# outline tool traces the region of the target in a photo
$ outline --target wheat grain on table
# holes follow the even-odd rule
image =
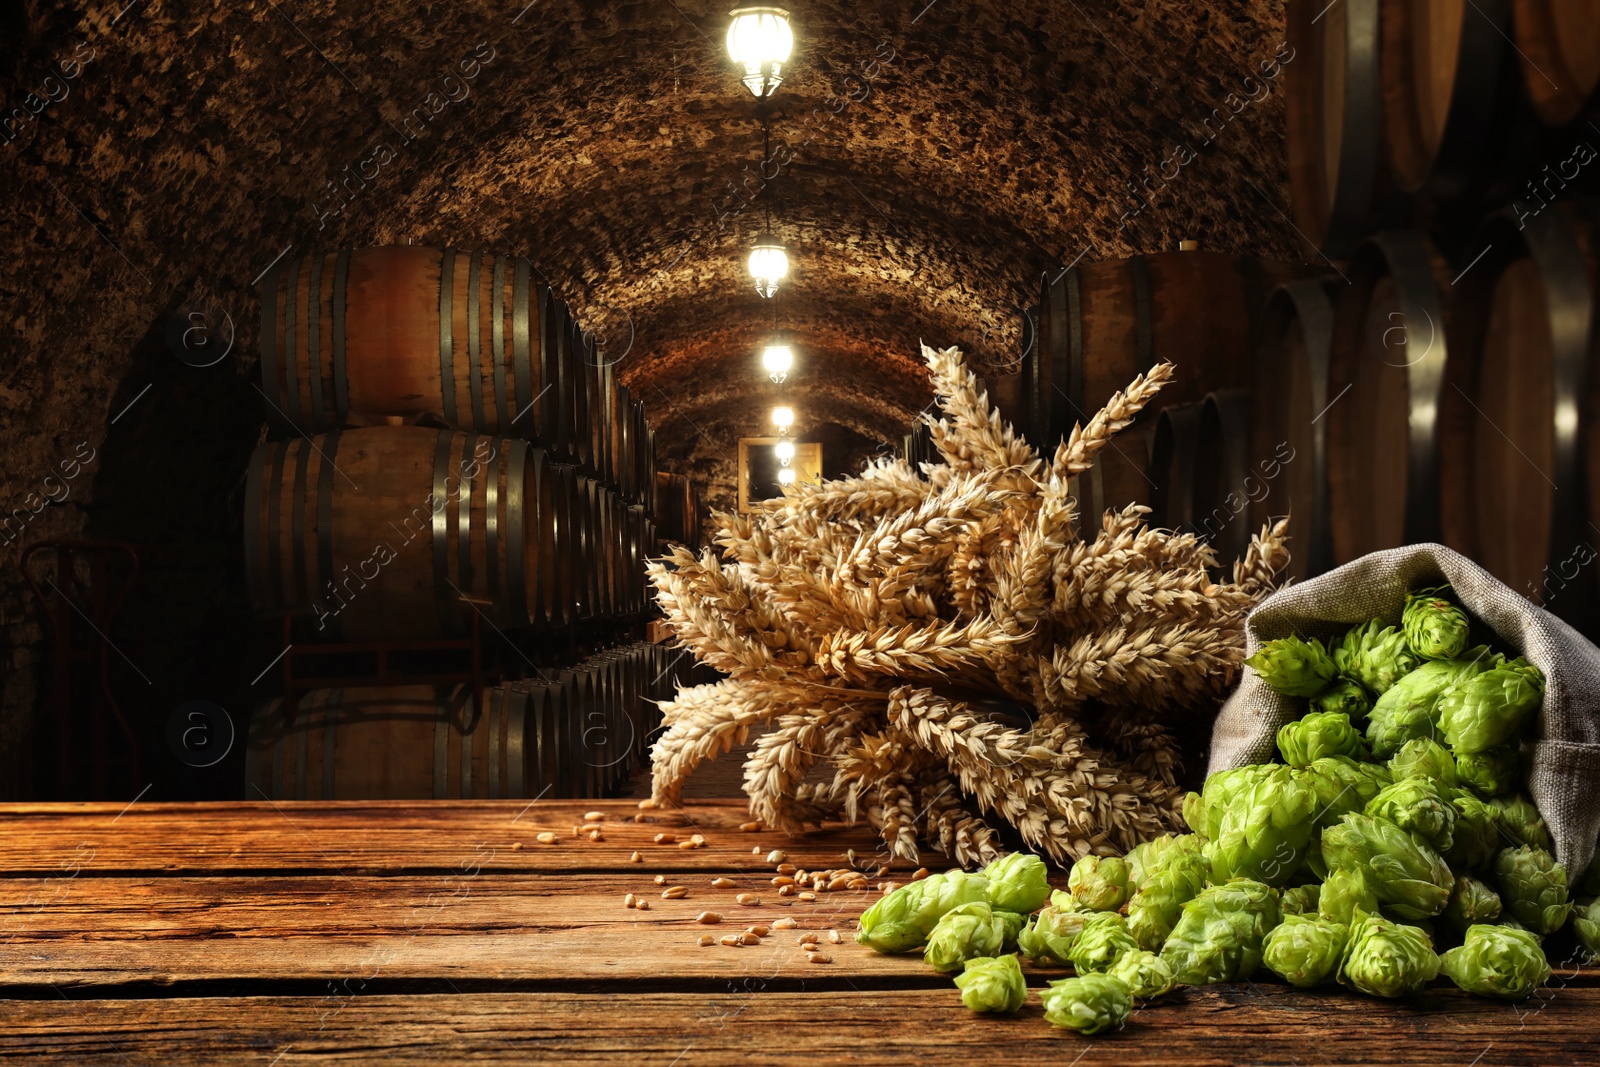
[[[841,827],[796,838],[740,829],[749,817],[737,801],[688,801],[680,810],[641,812],[629,801],[365,802],[6,805],[1,840],[0,1055],[15,1062],[224,1064],[526,1062],[736,1064],[774,1061],[782,1048],[803,1049],[808,1063],[965,1064],[1000,1053],[1012,1063],[1254,1063],[1583,1064],[1600,1062],[1600,971],[1561,970],[1540,998],[1518,1006],[1467,998],[1444,986],[1402,1005],[1260,981],[1184,992],[1142,1010],[1123,1033],[1086,1040],[1046,1026],[1036,1000],[1016,1019],[970,1015],[949,982],[914,958],[881,957],[853,943],[853,921],[885,881],[910,878],[910,866],[885,860],[869,831]],[[777,864],[800,871],[865,869],[868,888],[779,895]],[[799,942],[813,933],[827,962],[814,961]],[[1031,970],[1036,987],[1055,974]]]

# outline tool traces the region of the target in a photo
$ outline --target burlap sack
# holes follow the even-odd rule
[[[1272,595],[1255,608],[1247,619],[1247,654],[1253,654],[1262,643],[1294,633],[1329,641],[1351,625],[1376,618],[1398,625],[1408,589],[1448,582],[1464,607],[1498,634],[1502,644],[1543,670],[1547,683],[1535,741],[1524,743],[1522,752],[1529,793],[1552,831],[1557,857],[1566,867],[1573,886],[1592,860],[1600,830],[1600,650],[1561,620],[1530,603],[1461,554],[1439,544],[1424,544],[1377,552]],[[1276,729],[1299,713],[1296,700],[1275,694],[1247,667],[1240,684],[1223,707],[1214,726],[1208,774],[1274,758]]]

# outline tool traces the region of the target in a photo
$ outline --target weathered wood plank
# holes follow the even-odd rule
[[[1046,1025],[1036,994],[1017,1017],[978,1016],[964,1010],[954,989],[894,992],[643,994],[485,994],[470,996],[271,997],[135,1000],[46,1000],[5,1002],[0,1058],[94,1066],[152,1062],[184,1067],[248,1062],[288,1067],[298,1064],[618,1063],[712,1067],[795,1060],[809,1064],[870,1063],[878,1067],[926,1067],[931,1063],[1084,1064],[1217,1067],[1233,1064],[1441,1065],[1478,1066],[1600,1063],[1600,989],[1556,988],[1543,998],[1519,1005],[1476,999],[1442,988],[1401,1004],[1381,1003],[1338,991],[1303,992],[1282,986],[1235,985],[1182,992],[1140,1010],[1123,1031],[1087,1038]]]
[[[182,804],[16,804],[0,807],[6,834],[0,834],[0,872],[58,878],[87,873],[268,872],[335,871],[345,873],[453,871],[471,859],[479,869],[498,871],[627,871],[632,851],[642,851],[651,869],[726,871],[761,866],[765,851],[781,847],[805,867],[842,867],[847,848],[905,872],[915,866],[891,861],[869,827],[839,828],[793,837],[770,830],[746,833],[738,828],[751,817],[739,801],[688,801],[678,810],[640,812],[632,801],[522,801],[336,802],[238,802]],[[661,832],[704,835],[708,846],[690,851],[652,841]],[[571,834],[588,811],[604,812],[602,843]],[[536,835],[547,830],[560,835],[556,845],[538,844]],[[936,870],[948,865],[942,856],[930,854],[922,859]]]
[[[0,880],[0,987],[239,981],[314,982],[349,980],[487,980],[528,983],[717,982],[756,974],[794,984],[840,973],[920,982],[938,980],[917,962],[881,956],[852,943],[854,920],[878,895],[875,891],[835,891],[810,902],[777,896],[765,876],[735,876],[736,888],[712,888],[707,871],[668,880],[691,890],[686,898],[666,900],[647,868],[624,874],[504,875],[460,870],[450,875],[98,878]],[[796,930],[776,931],[758,947],[699,946],[700,934],[728,935],[787,916],[801,924]],[[801,930],[837,928],[845,943],[830,947],[832,964],[808,964],[796,941]],[[647,912],[624,907],[628,891],[649,901]],[[695,920],[706,909],[721,913],[725,922],[704,926]],[[734,897],[743,891],[760,894],[760,906],[740,906]]]

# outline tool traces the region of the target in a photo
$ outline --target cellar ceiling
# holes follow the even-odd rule
[[[34,1],[6,6],[7,108],[42,106],[0,150],[10,201],[0,231],[10,267],[0,279],[4,444],[45,457],[69,422],[100,435],[126,412],[134,433],[160,410],[140,389],[197,389],[187,368],[152,354],[170,316],[199,306],[227,312],[237,337],[226,364],[243,383],[253,374],[258,306],[251,284],[279,254],[405,242],[525,254],[596,334],[657,429],[661,468],[690,471],[725,503],[737,437],[764,433],[777,390],[758,370],[759,344],[778,330],[793,340],[799,365],[784,390],[802,434],[828,434],[856,459],[897,438],[930,397],[916,345],[960,344],[989,367],[1014,358],[1040,273],[1077,261],[1171,248],[1183,237],[1222,249],[1299,259],[1287,209],[1281,78],[1282,3],[1263,0],[1186,4],[1101,0],[995,3],[798,2],[789,4],[798,47],[769,115],[776,174],[756,203],[763,128],[721,45],[730,5],[699,0],[381,3],[113,1],[66,12]],[[743,260],[769,209],[772,230],[787,243],[794,272],[774,302],[751,289]],[[1180,166],[1172,158],[1180,143],[1196,153]]]

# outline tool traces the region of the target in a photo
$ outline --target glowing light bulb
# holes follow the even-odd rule
[[[781,433],[787,433],[794,420],[794,412],[790,407],[784,406],[774,407],[771,415],[772,421],[778,428]]]
[[[775,445],[775,454],[783,467],[787,467],[791,464],[796,451],[794,443],[784,439]]]
[[[776,296],[780,283],[788,276],[789,264],[784,244],[773,236],[765,234],[759,237],[748,259],[748,270],[757,291],[764,299]]]
[[[760,6],[739,8],[729,12],[732,18],[726,35],[726,49],[731,60],[743,67],[742,83],[758,98],[770,96],[781,83],[783,66],[792,54],[794,39],[786,9]]]
[[[762,352],[762,363],[770,378],[776,384],[783,384],[793,364],[793,351],[788,345],[769,345]]]
[[[781,485],[792,485],[796,480],[797,475],[795,469],[791,467],[784,467],[778,471],[778,480]]]

